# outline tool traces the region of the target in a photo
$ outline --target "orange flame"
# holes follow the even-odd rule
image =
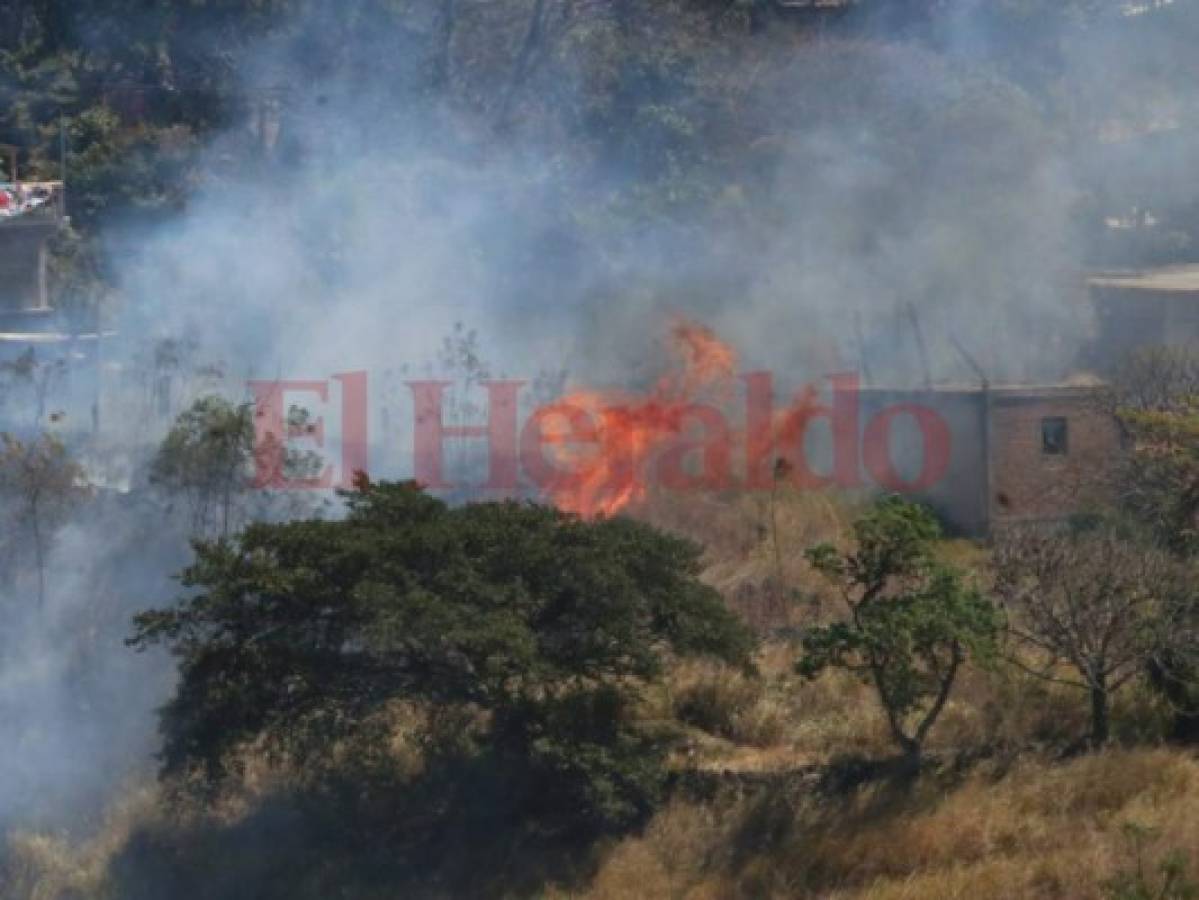
[[[560,508],[588,518],[610,516],[645,498],[647,491],[646,463],[681,432],[687,410],[700,396],[730,390],[735,380],[737,353],[702,325],[677,318],[670,330],[670,348],[676,366],[661,377],[647,396],[639,399],[612,393],[578,391],[563,398],[559,408],[572,407],[588,411],[595,423],[594,441],[589,453],[571,453],[560,448],[568,439],[559,434],[546,435],[546,442],[558,445],[556,468],[572,472],[548,488],[552,501]]]
[[[699,324],[677,319],[673,325],[671,335],[675,352],[682,358],[681,382],[679,386],[684,395],[715,386],[727,386],[735,378],[737,361],[735,351],[716,337],[710,330]]]

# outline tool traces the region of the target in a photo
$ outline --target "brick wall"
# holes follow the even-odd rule
[[[1058,388],[1041,390],[995,392],[992,401],[991,426],[991,516],[993,525],[1059,519],[1081,511],[1103,496],[1104,483],[1121,451],[1120,431],[1114,420],[1103,408],[1096,393],[1088,389]],[[1054,417],[1066,420],[1066,452],[1059,454],[1046,453],[1041,423]]]

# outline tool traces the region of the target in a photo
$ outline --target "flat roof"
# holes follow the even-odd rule
[[[1001,398],[1037,397],[1047,398],[1079,395],[1093,393],[1105,386],[1103,381],[1087,376],[1078,380],[1049,384],[992,384],[987,387],[988,392]],[[979,383],[959,384],[934,384],[930,386],[896,386],[864,385],[859,389],[864,392],[916,395],[920,394],[963,395],[980,394],[984,389]]]
[[[1088,278],[1088,283],[1093,286],[1140,290],[1189,292],[1199,292],[1199,264],[1171,266],[1144,270],[1134,270],[1098,273]]]
[[[59,332],[0,332],[0,344],[7,343],[39,344],[52,343],[61,343],[75,341],[92,341],[107,337],[112,337],[116,335],[116,331],[108,331],[104,332],[90,332],[74,334]]]

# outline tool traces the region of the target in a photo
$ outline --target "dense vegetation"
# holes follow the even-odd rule
[[[180,658],[182,683],[164,714],[165,773],[176,776],[198,769],[207,786],[219,788],[237,748],[263,740],[272,757],[345,778],[340,766],[349,755],[354,778],[369,777],[376,795],[398,771],[388,758],[389,712],[404,701],[432,712],[426,766],[439,773],[450,795],[419,814],[425,829],[434,829],[439,814],[461,815],[464,803],[491,828],[509,828],[527,818],[564,830],[626,825],[643,819],[661,790],[663,747],[629,726],[629,711],[643,686],[661,677],[665,654],[707,654],[735,665],[749,665],[750,638],[713,589],[698,582],[699,548],[627,519],[586,523],[548,508],[510,503],[449,508],[411,484],[372,484],[363,477],[342,520],[252,525],[231,543],[199,544],[197,562],[183,573],[183,584],[197,591],[179,606],[140,615],[136,645],[165,641]]]
[[[622,0],[611,5],[524,0],[476,3],[447,0],[353,0],[335,5],[309,0],[262,0],[137,3],[7,0],[0,8],[0,143],[16,144],[26,177],[67,177],[76,232],[59,247],[59,303],[90,308],[112,301],[112,260],[92,243],[108,228],[110,239],[178,213],[199,186],[241,186],[256,174],[305,159],[335,167],[345,149],[403,151],[419,145],[455,162],[495,147],[535,147],[565,201],[596,204],[585,218],[561,210],[554,254],[576,254],[584,243],[622,239],[610,226],[669,217],[684,225],[715,216],[766,247],[789,213],[776,194],[778,171],[792,171],[793,189],[820,193],[821,184],[804,182],[805,155],[821,151],[791,139],[839,127],[842,115],[870,115],[893,177],[858,193],[846,206],[886,212],[868,228],[846,220],[834,229],[866,249],[886,239],[905,207],[950,191],[968,197],[979,178],[992,187],[1020,179],[977,142],[1001,138],[1011,160],[1057,143],[1082,181],[1075,225],[1101,264],[1195,258],[1195,203],[1168,188],[1188,158],[1189,130],[1170,148],[1153,136],[1101,150],[1097,135],[1114,124],[1136,133],[1148,111],[1138,97],[1164,102],[1193,79],[1192,24],[1182,2],[1129,18],[1116,0],[975,3],[869,0],[789,19],[774,0]],[[1131,48],[1116,78],[1091,83],[1085,39],[1093,33]],[[1140,218],[1142,227],[1109,231],[1102,217]],[[543,196],[547,185],[533,177],[527,187]]]

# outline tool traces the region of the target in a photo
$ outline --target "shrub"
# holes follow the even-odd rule
[[[673,701],[673,713],[681,721],[736,742],[761,747],[773,745],[781,739],[787,725],[783,709],[767,695],[766,686],[762,680],[726,666],[709,663],[700,663],[686,667],[676,674]]]

